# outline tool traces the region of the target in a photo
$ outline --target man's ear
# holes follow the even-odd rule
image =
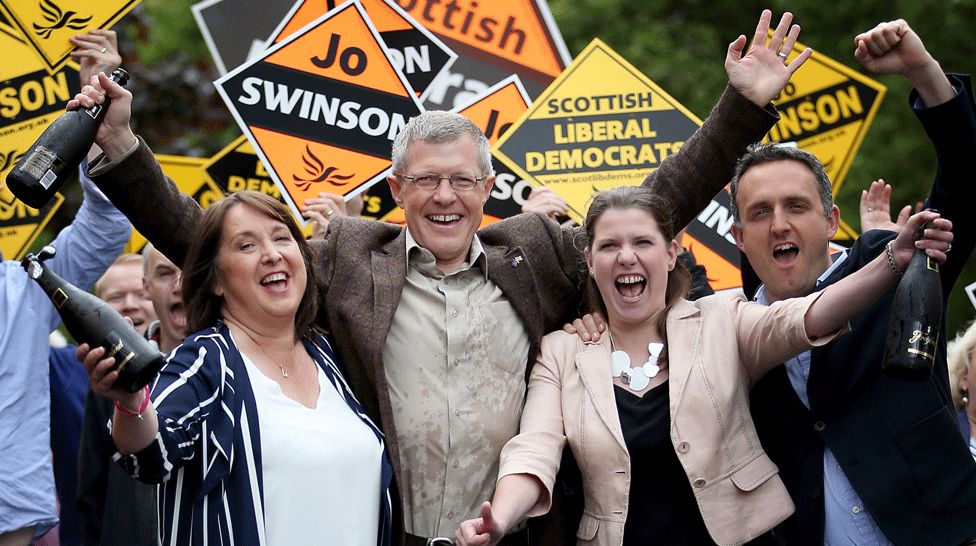
[[[482,204],[484,205],[490,197],[490,193],[493,187],[496,178],[493,174],[492,176],[488,177],[485,184],[485,189],[484,194],[482,198]]]
[[[834,237],[839,228],[839,208],[835,205],[833,205],[828,216],[828,239],[832,241]]]
[[[394,200],[398,206],[403,207],[401,198],[400,194],[402,187],[398,178],[393,175],[389,175],[391,176],[387,176],[387,181],[391,191]]]
[[[742,241],[742,237],[741,228],[737,224],[733,222],[731,229],[736,245],[740,250],[740,251],[745,252],[744,247]]]

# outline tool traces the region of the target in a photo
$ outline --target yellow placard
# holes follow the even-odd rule
[[[570,217],[581,223],[593,192],[618,186],[638,184],[667,157],[676,152],[702,123],[696,116],[600,40],[595,38],[573,62],[540,96],[493,148],[495,155],[518,175],[551,188],[566,200],[570,208]]]
[[[4,53],[0,63],[0,249],[7,260],[21,258],[61,205],[63,198],[59,194],[39,210],[28,207],[14,197],[6,187],[6,177],[16,163],[49,124],[63,112],[64,105],[78,90],[78,74],[71,64],[55,74],[49,74],[44,64],[26,41],[6,28],[0,28],[0,50]]]
[[[0,0],[0,8],[8,20],[30,44],[44,62],[47,70],[52,73],[60,69],[69,60],[69,53],[75,48],[67,38],[95,29],[111,27],[137,4],[139,0]]]
[[[821,161],[832,184],[832,192],[836,196],[886,93],[886,86],[832,59],[815,52],[794,75],[779,96],[773,100],[782,119],[769,131],[768,140],[778,142],[795,142],[798,147],[816,155]],[[807,47],[797,41],[788,60],[792,60]]]

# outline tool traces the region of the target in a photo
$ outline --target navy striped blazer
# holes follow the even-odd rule
[[[128,456],[116,454],[115,458],[129,474],[143,482],[158,483],[160,535],[162,544],[265,544],[263,484],[259,417],[252,388],[240,352],[234,344],[226,324],[218,322],[215,326],[190,335],[170,354],[153,387],[151,396],[159,418],[159,430],[154,442],[139,452]],[[391,495],[392,467],[385,453],[384,437],[359,404],[339,370],[332,348],[325,336],[314,330],[302,337],[305,348],[349,406],[375,434],[383,449],[381,491],[376,492],[380,513],[379,546],[391,544]]]

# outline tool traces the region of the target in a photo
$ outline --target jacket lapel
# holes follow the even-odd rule
[[[371,253],[371,270],[373,290],[373,319],[369,327],[369,337],[364,341],[369,347],[369,354],[367,370],[375,384],[380,384],[377,380],[382,373],[382,353],[406,280],[406,229],[397,238]]]
[[[669,376],[668,385],[670,400],[671,428],[675,428],[675,416],[693,369],[695,361],[699,358],[702,322],[700,313],[697,308],[682,298],[669,312],[667,321],[668,361]],[[682,347],[681,351],[672,351],[671,347]]]
[[[488,266],[488,276],[501,290],[520,318],[527,332],[530,342],[535,348],[544,334],[539,293],[535,288],[535,278],[533,274],[532,263],[519,247],[490,246],[483,244]],[[526,366],[526,377],[527,379],[532,366]]]
[[[584,345],[580,340],[575,341],[582,347],[576,355],[575,361],[578,373],[592,403],[601,419],[623,450],[627,451],[619,420],[612,378],[611,361],[611,351],[608,333],[604,333],[598,342]]]

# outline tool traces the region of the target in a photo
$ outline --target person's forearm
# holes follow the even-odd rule
[[[954,89],[938,62],[934,59],[923,67],[905,75],[916,90],[926,107],[932,107],[950,101],[956,94]]]
[[[886,253],[882,252],[879,256],[857,271],[823,290],[823,294],[810,307],[805,316],[805,331],[812,340],[835,332],[870,306],[899,278],[889,266]]]
[[[150,402],[140,416],[126,415],[117,409],[115,410],[112,421],[112,438],[116,447],[121,454],[126,455],[138,452],[150,445],[158,433],[158,418],[153,406]],[[137,411],[137,406],[133,405],[127,408],[133,412]]]
[[[523,519],[538,502],[544,491],[543,485],[539,479],[529,474],[511,474],[503,477],[497,482],[492,502],[492,513],[495,520],[501,527],[506,532]]]

